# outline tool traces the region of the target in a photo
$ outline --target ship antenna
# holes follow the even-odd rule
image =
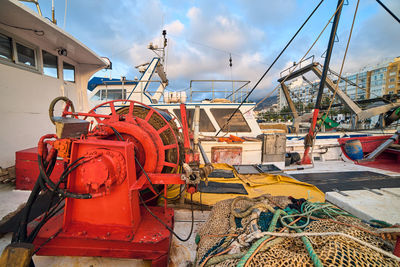
[[[162,32],[163,37],[164,41],[163,45],[162,58],[162,62],[164,66],[165,64],[165,49],[167,45],[167,39],[166,37],[167,31],[164,29]]]
[[[230,71],[232,83],[232,93],[234,90],[234,84],[233,80],[232,67],[233,66],[232,61],[232,57],[230,52],[229,55],[229,61]],[[233,97],[232,95],[232,100],[234,100]]]

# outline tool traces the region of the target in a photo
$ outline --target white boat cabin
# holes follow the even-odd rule
[[[124,76],[120,79],[114,79],[95,77],[88,82],[89,100],[93,108],[94,107],[109,100],[126,99],[137,101],[151,106],[163,111],[167,111],[180,119],[180,104],[185,103],[188,110],[188,115],[189,127],[191,127],[195,106],[200,106],[200,133],[205,136],[214,137],[224,125],[229,117],[239,105],[244,96],[247,92],[248,88],[244,88],[248,85],[249,81],[216,80],[194,80],[190,82],[190,87],[187,95],[186,91],[166,91],[165,88],[168,84],[160,59],[156,57],[149,63],[139,65],[139,70],[142,74],[141,79],[127,80]],[[218,136],[223,136],[232,134],[238,136],[256,137],[262,133],[255,117],[253,110],[255,103],[244,103],[233,117],[227,126],[220,132]],[[152,79],[154,72],[158,74],[160,80]],[[199,87],[195,87],[195,85],[199,84]]]
[[[54,132],[54,127],[50,122],[48,112],[49,104],[55,97],[66,96],[74,102],[76,110],[85,111],[89,108],[87,96],[87,83],[91,76],[97,71],[106,67],[108,63],[76,39],[48,20],[18,1],[12,0],[2,0],[0,4],[0,62],[0,110],[2,114],[0,140],[1,147],[0,160],[0,167],[8,167],[14,165],[14,156],[16,151],[36,146],[39,138],[45,134]]]

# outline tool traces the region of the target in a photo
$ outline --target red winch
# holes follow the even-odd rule
[[[134,101],[124,100],[110,101],[97,106],[87,113],[74,112],[72,102],[64,97],[58,97],[50,105],[50,118],[56,126],[56,135],[45,135],[39,140],[38,151],[40,175],[27,205],[26,211],[41,190],[53,192],[53,196],[58,196],[60,200],[46,212],[32,222],[24,229],[24,218],[21,223],[22,228],[15,234],[14,241],[33,242],[38,255],[87,256],[150,259],[154,266],[167,266],[173,226],[173,210],[167,207],[167,185],[176,184],[185,184],[187,192],[196,193],[198,183],[212,171],[212,166],[208,163],[204,168],[199,168],[199,154],[191,145],[185,106],[181,104],[181,114],[182,122],[168,113]],[[57,157],[62,157],[65,163],[65,169],[58,181],[49,179],[53,163]],[[61,117],[53,117],[54,106],[62,99],[66,104]],[[159,196],[164,197],[164,207],[153,205]]]

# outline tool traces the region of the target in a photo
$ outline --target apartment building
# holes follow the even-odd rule
[[[400,57],[396,57],[396,58],[384,60],[378,63],[365,66],[358,71],[353,73],[347,73],[343,75],[344,79],[341,79],[339,83],[339,88],[348,95],[351,99],[356,100],[370,99],[380,97],[389,94],[400,94]],[[315,80],[312,82],[306,81],[299,77],[288,84],[292,99],[295,102],[300,102],[306,105],[315,102],[319,85],[319,80]],[[288,105],[281,89],[278,95],[278,104],[280,109]],[[335,82],[338,80],[337,76],[331,75],[327,76]],[[331,94],[325,87],[324,94],[329,97]]]

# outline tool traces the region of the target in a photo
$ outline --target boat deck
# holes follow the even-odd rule
[[[327,199],[337,205],[363,218],[371,218],[400,223],[400,207],[392,207],[394,203],[400,199],[400,173],[393,172],[354,164],[350,162],[336,161],[327,161],[323,162],[316,162],[313,168],[306,168],[302,170],[292,170],[300,166],[291,166],[285,173],[299,180],[314,184],[326,193]],[[140,260],[120,259],[93,257],[61,257],[33,256],[36,266],[107,266],[149,266],[149,263]],[[186,266],[195,259],[196,249],[195,239],[198,229],[207,218],[210,212],[196,210],[194,214],[195,221],[192,237],[186,242],[182,242],[173,236],[170,258],[170,266]],[[13,187],[6,185],[0,185],[0,200],[2,204],[0,211],[0,217],[4,217],[26,201],[30,191],[13,190]],[[180,237],[185,238],[190,231],[191,223],[191,213],[189,209],[175,209],[175,221],[174,230]],[[11,242],[11,234],[6,234],[0,240],[0,252]],[[368,206],[379,205],[379,209],[372,208],[363,210],[365,200]],[[375,192],[390,194],[383,197]],[[383,212],[388,209],[392,209],[390,214]],[[356,191],[353,189],[362,189]]]

